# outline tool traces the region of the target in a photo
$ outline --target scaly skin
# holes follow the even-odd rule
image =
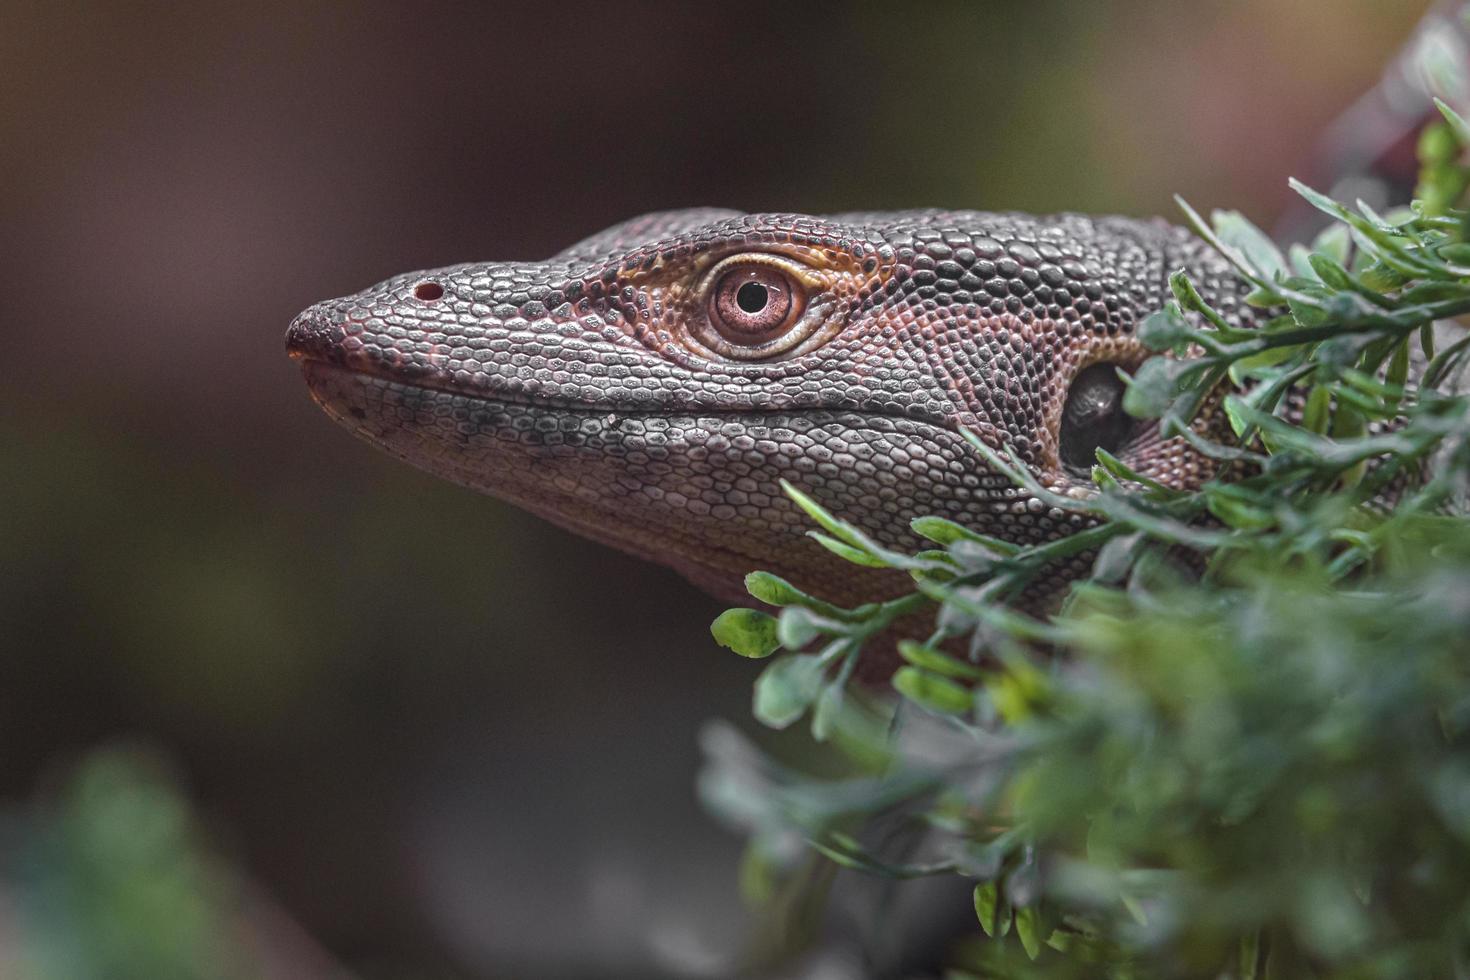
[[[1222,261],[1187,233],[1155,220],[931,211],[811,216],[757,214],[703,209],[652,214],[611,228],[543,262],[470,264],[397,276],[357,294],[315,305],[294,320],[286,341],[327,414],[397,457],[453,481],[501,497],[585,535],[669,566],[725,600],[740,601],[746,572],[765,568],[838,603],[853,604],[904,592],[906,577],[843,562],[804,535],[811,524],[779,490],[784,477],[885,545],[918,548],[909,519],[935,513],[1020,544],[1051,539],[1079,527],[1080,517],[1049,508],[989,469],[959,433],[966,427],[997,448],[1008,442],[1043,480],[1062,492],[1087,493],[1087,474],[1060,458],[1061,421],[1069,387],[1082,369],[1102,361],[1133,369],[1148,355],[1132,335],[1137,322],[1167,301],[1167,275],[1185,267],[1207,300],[1233,320],[1249,319],[1241,285]],[[719,333],[710,296],[727,267],[745,277],[774,263],[807,306],[796,324],[756,351]],[[1143,424],[1117,450],[1127,464],[1164,484],[1192,488],[1211,473],[1211,461]],[[1060,569],[1039,595],[1077,569]]]

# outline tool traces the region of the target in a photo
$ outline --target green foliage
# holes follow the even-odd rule
[[[780,609],[773,635],[786,649],[757,680],[756,715],[777,728],[810,716],[814,736],[834,742],[856,763],[840,780],[811,777],[725,744],[704,779],[705,799],[752,831],[759,854],[798,837],[837,865],[898,878],[940,873],[975,878],[976,938],[955,952],[957,968],[980,977],[1404,978],[1470,976],[1470,521],[1455,512],[1470,479],[1470,401],[1443,389],[1470,351],[1470,336],[1437,350],[1434,321],[1470,313],[1470,211],[1461,209],[1469,171],[1460,163],[1470,129],[1446,108],[1446,123],[1424,135],[1420,201],[1399,215],[1347,207],[1294,181],[1294,188],[1335,222],[1309,246],[1282,251],[1238,213],[1217,211],[1209,222],[1180,202],[1193,225],[1253,286],[1251,302],[1274,314],[1258,329],[1241,329],[1209,307],[1182,272],[1171,278],[1174,301],[1139,325],[1142,341],[1159,353],[1128,379],[1127,408],[1217,460],[1228,475],[1189,492],[1156,484],[1100,450],[1090,497],[1054,493],[1008,449],[970,440],[987,463],[1051,506],[1084,516],[1084,531],[1024,549],[930,516],[912,527],[937,548],[911,555],[885,549],[790,486],[788,492],[822,529],[817,540],[857,564],[907,570],[915,589],[888,602],[840,609],[767,574],[750,578],[751,595]],[[902,616],[928,609],[935,619],[927,642],[904,641],[894,703],[872,698],[848,681],[870,641]],[[1052,618],[1028,617],[1005,603],[1057,558],[1094,555],[1092,570]],[[1227,444],[1205,436],[1195,419],[1216,403],[1234,432]],[[739,651],[769,652],[770,628],[764,625]]]
[[[68,779],[55,799],[22,814],[6,814],[7,848],[5,866],[12,942],[0,951],[0,974],[20,980],[184,980],[206,976],[232,980],[265,976],[268,971],[248,917],[242,884],[205,848],[189,806],[158,757],[146,751],[114,747],[91,753]]]
[[[781,646],[777,633],[777,620],[768,614],[752,609],[737,608],[728,610],[716,619],[711,627],[711,633],[716,642],[742,656],[759,659],[769,656]]]

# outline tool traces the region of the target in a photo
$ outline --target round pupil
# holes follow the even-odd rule
[[[736,294],[736,303],[742,311],[751,314],[759,313],[767,306],[769,297],[767,287],[757,282],[747,282],[740,287]]]

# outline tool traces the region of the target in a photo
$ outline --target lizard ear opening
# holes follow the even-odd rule
[[[1096,452],[1099,448],[1115,454],[1128,440],[1135,428],[1135,420],[1123,410],[1124,383],[1118,376],[1118,366],[1111,363],[1098,363],[1085,368],[1073,380],[1062,412],[1059,437],[1059,456],[1064,467],[1075,475],[1086,476],[1096,461]]]

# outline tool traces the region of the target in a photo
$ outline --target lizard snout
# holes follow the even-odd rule
[[[286,347],[288,355],[295,360],[340,360],[340,346],[346,335],[342,325],[323,304],[317,304],[307,309],[295,317],[288,328],[286,335]]]

